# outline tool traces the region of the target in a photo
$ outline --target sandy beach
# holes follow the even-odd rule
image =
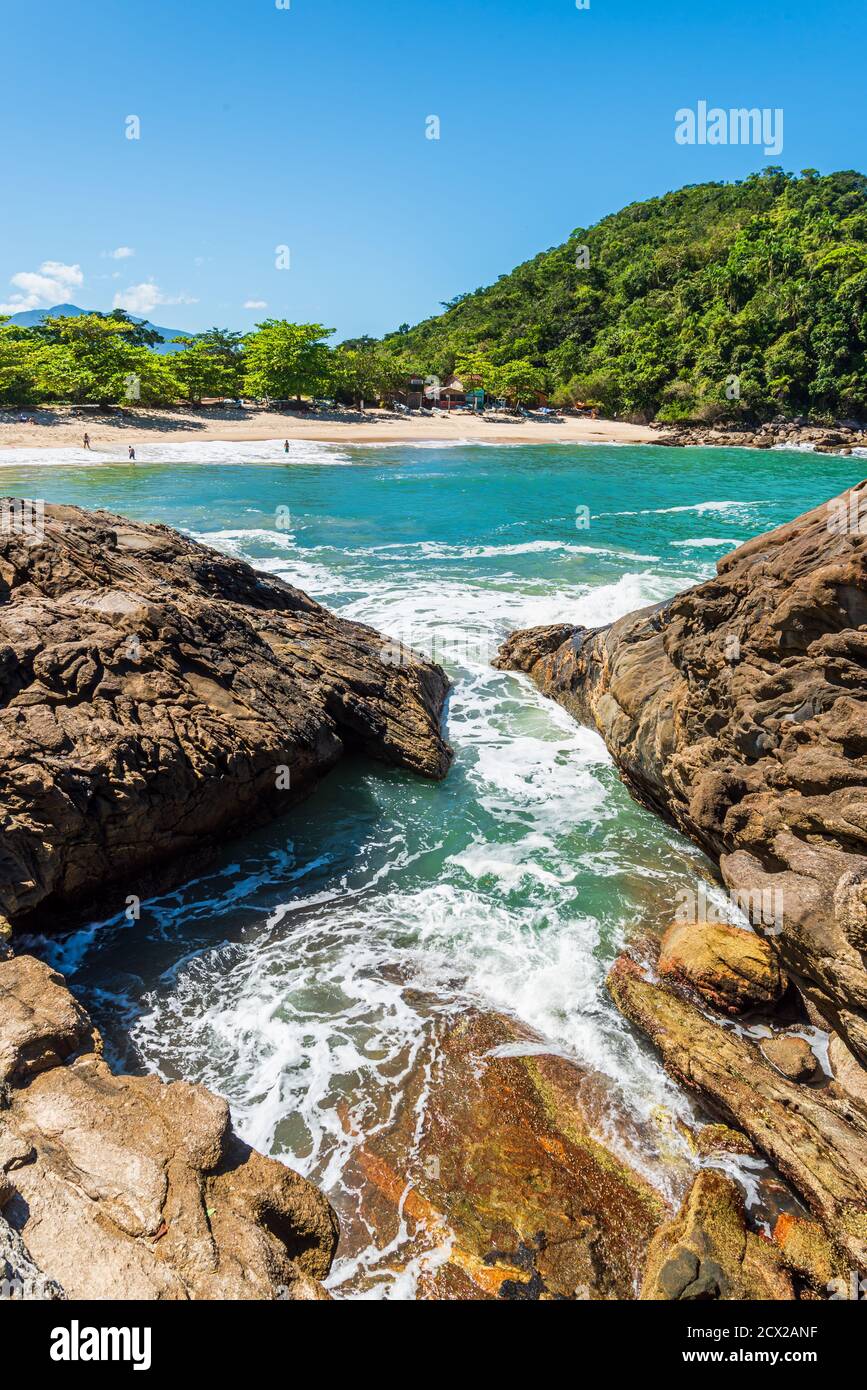
[[[401,417],[384,411],[310,413],[305,415],[250,409],[126,409],[118,414],[72,416],[68,408],[34,409],[19,412],[0,411],[0,458],[4,448],[79,447],[86,429],[95,451],[153,444],[287,439],[343,444],[408,443],[437,440],[512,443],[610,443],[633,444],[659,441],[659,431],[623,422],[564,416],[561,420],[490,418],[459,412],[450,415]]]

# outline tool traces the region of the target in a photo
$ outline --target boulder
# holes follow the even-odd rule
[[[697,1093],[723,1120],[740,1128],[800,1194],[835,1244],[859,1268],[867,1266],[867,1174],[863,1158],[867,1148],[867,1113],[827,1089],[809,1088],[790,1081],[766,1060],[757,1046],[731,1026],[713,1020],[671,988],[645,979],[636,963],[624,956],[619,959],[608,976],[608,989],[623,1015],[649,1035],[672,1076]]]
[[[796,1036],[778,1035],[760,1042],[760,1049],[765,1058],[779,1071],[790,1080],[798,1082],[809,1080],[815,1075],[818,1069],[818,1061],[813,1051],[804,1039]]]
[[[0,1114],[0,1190],[6,1223],[25,1258],[73,1299],[317,1299],[327,1297],[319,1282],[328,1272],[337,1241],[337,1221],[328,1203],[307,1181],[277,1161],[255,1153],[232,1132],[227,1103],[200,1086],[148,1076],[115,1076],[94,1048],[99,1045],[86,1014],[65,991],[59,978],[40,963],[18,957],[0,964],[0,1054],[8,1064]]]
[[[733,1179],[712,1168],[699,1172],[677,1216],[658,1230],[650,1245],[640,1297],[644,1301],[789,1300],[796,1295],[779,1250],[771,1242],[747,1228],[743,1194]]]
[[[191,856],[208,853],[214,842],[288,809],[349,750],[435,778],[445,775],[451,755],[439,729],[448,683],[442,670],[365,626],[336,617],[295,588],[160,526],[68,506],[46,505],[43,534],[4,529],[0,544],[0,912],[15,928],[55,910],[92,910],[95,894],[120,910],[152,885],[191,871]]]
[[[55,1066],[85,1045],[94,1046],[93,1030],[88,1016],[65,986],[61,977],[43,962],[29,956],[17,956],[0,963],[0,1083],[22,1084],[27,1077],[39,1071]]]
[[[730,1014],[737,1014],[759,1006],[774,1005],[782,995],[785,985],[777,957],[766,940],[751,932],[727,924],[706,922],[694,924],[674,924],[663,936],[658,966],[660,975],[680,979],[695,989],[717,1009]]]
[[[557,645],[558,627],[511,635],[495,664],[528,672],[541,689],[601,734],[629,788],[637,798],[688,834],[718,861],[725,883],[758,932],[771,936],[787,975],[863,1061],[867,1061],[867,779],[867,577],[867,484],[861,483],[830,502],[743,545],[719,561],[715,578],[601,629],[573,628]]]

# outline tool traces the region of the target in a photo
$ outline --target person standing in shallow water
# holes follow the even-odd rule
[[[289,450],[289,443],[288,439],[284,441],[284,453],[288,454]]]
[[[135,462],[136,460],[135,450],[133,446],[129,446],[128,454],[130,461]]]

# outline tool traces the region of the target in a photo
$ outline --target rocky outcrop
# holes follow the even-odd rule
[[[743,1193],[732,1179],[713,1169],[700,1171],[678,1215],[659,1229],[651,1242],[640,1298],[648,1301],[789,1300],[796,1295],[781,1252],[769,1241],[747,1228]]]
[[[660,976],[673,978],[689,985],[716,1008],[728,1014],[738,1014],[753,1008],[775,1004],[782,995],[785,985],[776,956],[766,941],[754,933],[727,924],[715,923],[678,923],[669,928],[662,940],[658,968]]]
[[[831,426],[814,425],[804,418],[792,419],[781,418],[752,424],[739,421],[710,424],[695,423],[668,425],[655,422],[650,427],[660,432],[652,442],[671,447],[686,446],[756,448],[780,447],[830,453],[850,454],[854,448],[867,448],[867,429],[856,421],[843,421]]]
[[[867,1060],[867,630],[867,485],[862,483],[836,500],[740,547],[719,562],[717,577],[664,603],[623,618],[602,630],[547,628],[513,635],[500,653],[499,667],[523,670],[580,720],[600,730],[632,794],[686,832],[719,862],[725,882],[760,934],[768,935],[790,979],[863,1061]]]
[[[46,504],[43,515],[3,529],[0,539],[0,914],[15,926],[51,911],[82,908],[114,885],[118,907],[146,891],[153,876],[189,872],[190,858],[219,839],[287,809],[348,751],[358,751],[431,777],[443,777],[451,756],[438,727],[448,684],[443,671],[366,627],[336,617],[295,588],[156,525],[135,523],[107,513]]]
[[[326,1200],[301,1176],[250,1149],[232,1132],[227,1104],[200,1086],[148,1077],[115,1076],[99,1055],[99,1042],[85,1013],[63,987],[62,980],[43,963],[24,955],[0,963],[0,1048],[5,1079],[0,1087],[0,1262],[5,1259],[25,1297],[156,1299],[319,1299],[327,1297],[319,1281],[327,1274],[337,1241],[337,1222]]]
[[[712,1019],[672,989],[649,980],[634,961],[622,956],[609,975],[608,988],[621,1013],[650,1036],[668,1069],[681,1083],[700,1094],[713,1110],[742,1130],[804,1198],[835,1244],[859,1269],[867,1264],[867,1174],[863,1158],[867,1150],[867,1114],[851,1101],[828,1090],[806,1087],[786,1078],[764,1058],[758,1046],[734,1029]]]
[[[0,1300],[41,1301],[57,1301],[65,1299],[65,1292],[56,1281],[46,1276],[33,1260],[19,1233],[8,1224],[2,1215],[2,1205],[14,1195],[14,1190],[4,1179],[0,1178]]]
[[[407,1086],[397,1122],[377,1133],[357,1152],[357,1174],[348,1173],[348,1182],[364,1192],[364,1230],[376,1229],[378,1245],[387,1248],[405,1223],[412,1236],[403,1258],[422,1267],[419,1298],[532,1301],[634,1298],[648,1242],[667,1212],[660,1197],[645,1179],[592,1135],[592,1078],[571,1063],[542,1050],[539,1040],[513,1022],[494,1014],[470,1013],[444,1035],[435,1068],[421,1064]],[[424,1101],[425,1124],[419,1135],[419,1097]],[[598,1097],[599,1108],[611,1112],[610,1096]]]

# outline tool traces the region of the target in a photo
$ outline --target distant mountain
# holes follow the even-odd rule
[[[94,311],[86,310],[72,304],[61,304],[48,309],[24,311],[11,316],[9,322],[24,327],[33,327],[39,325],[46,317],[73,317]],[[170,342],[172,338],[188,334],[188,330],[161,327],[134,315],[128,315],[133,322],[145,325],[161,336],[163,342],[152,349],[159,354],[172,353],[182,350],[180,345]]]

